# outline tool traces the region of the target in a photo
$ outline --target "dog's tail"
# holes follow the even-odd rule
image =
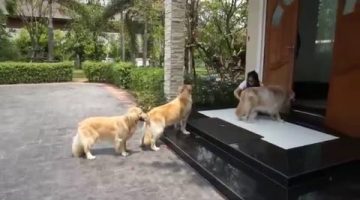
[[[72,152],[73,156],[77,157],[81,157],[84,153],[84,150],[82,142],[81,142],[79,134],[77,134],[73,137],[72,146]]]
[[[143,147],[148,146],[151,144],[152,135],[151,130],[151,125],[149,120],[148,122],[144,123],[144,132],[143,136],[141,140],[141,145],[139,146]]]

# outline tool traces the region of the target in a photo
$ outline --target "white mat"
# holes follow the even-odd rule
[[[272,120],[269,118],[258,118],[253,122],[246,122],[238,120],[235,114],[235,109],[222,109],[218,110],[213,110],[201,111],[199,112],[209,117],[215,117],[223,120],[245,129],[250,131],[256,134],[263,136],[262,139],[279,147],[285,149],[289,149],[322,142],[337,139],[337,137],[304,127],[290,123],[285,122],[283,123]]]

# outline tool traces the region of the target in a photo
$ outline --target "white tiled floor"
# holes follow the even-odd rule
[[[285,122],[283,123],[266,118],[258,118],[253,122],[246,122],[238,120],[235,114],[235,109],[221,109],[219,110],[214,110],[200,111],[200,113],[210,117],[216,117],[240,127],[248,130],[256,134],[263,136],[262,139],[266,141],[284,149],[289,149],[293,148],[326,141],[337,139],[337,137],[304,127],[290,123]]]

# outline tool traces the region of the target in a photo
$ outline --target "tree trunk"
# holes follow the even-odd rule
[[[184,70],[185,74],[188,74],[189,68],[189,47],[185,47],[184,62]],[[187,43],[188,45],[188,42]]]
[[[143,42],[143,67],[146,67],[147,65],[147,57],[148,41],[148,23],[146,18],[145,17],[144,23],[144,27]]]
[[[32,48],[31,51],[31,56],[30,58],[31,62],[34,61],[34,60],[36,56],[37,47],[36,42],[34,36],[30,35]]]
[[[54,45],[54,32],[53,34],[54,29],[53,24],[52,7],[52,0],[49,0],[48,3],[49,9],[48,26],[48,61],[53,61]]]
[[[94,33],[93,32],[93,36],[94,48],[94,54],[93,59],[97,61],[99,60],[98,49],[97,39],[98,39],[97,35]]]
[[[122,23],[121,30],[121,47],[122,57],[122,61],[125,61],[125,34],[124,25],[125,27],[124,14],[122,10],[121,15],[121,19]]]
[[[189,72],[187,73],[195,72],[195,65],[194,52],[194,48],[192,45],[189,50]]]
[[[195,69],[194,46],[196,42],[195,35],[195,31],[197,27],[198,15],[198,8],[199,0],[190,0],[192,1],[187,1],[187,10],[188,8],[187,15],[187,45],[186,52],[185,57],[186,55],[185,66],[185,72],[189,74],[193,73],[193,76],[195,76]]]

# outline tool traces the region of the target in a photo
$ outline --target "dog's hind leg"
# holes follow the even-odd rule
[[[73,137],[72,148],[72,152],[73,156],[78,157],[79,157],[85,154],[84,150],[79,134],[77,134]]]
[[[96,139],[94,139],[91,137],[84,137],[82,138],[83,144],[84,152],[87,159],[91,160],[95,159],[95,156],[92,155],[90,151],[91,148],[93,144],[94,144]],[[81,134],[85,136],[86,135],[91,135],[91,130],[87,130],[85,129],[81,131]]]
[[[162,135],[164,130],[164,126],[160,125],[155,125],[151,127],[152,133],[151,144],[150,148],[154,151],[156,151],[160,150],[160,148],[156,146],[156,142],[158,138]]]
[[[86,145],[84,145],[84,151],[87,159],[92,160],[96,158],[95,156],[91,154],[90,150],[92,145],[93,145],[94,142],[89,140],[86,142]]]

